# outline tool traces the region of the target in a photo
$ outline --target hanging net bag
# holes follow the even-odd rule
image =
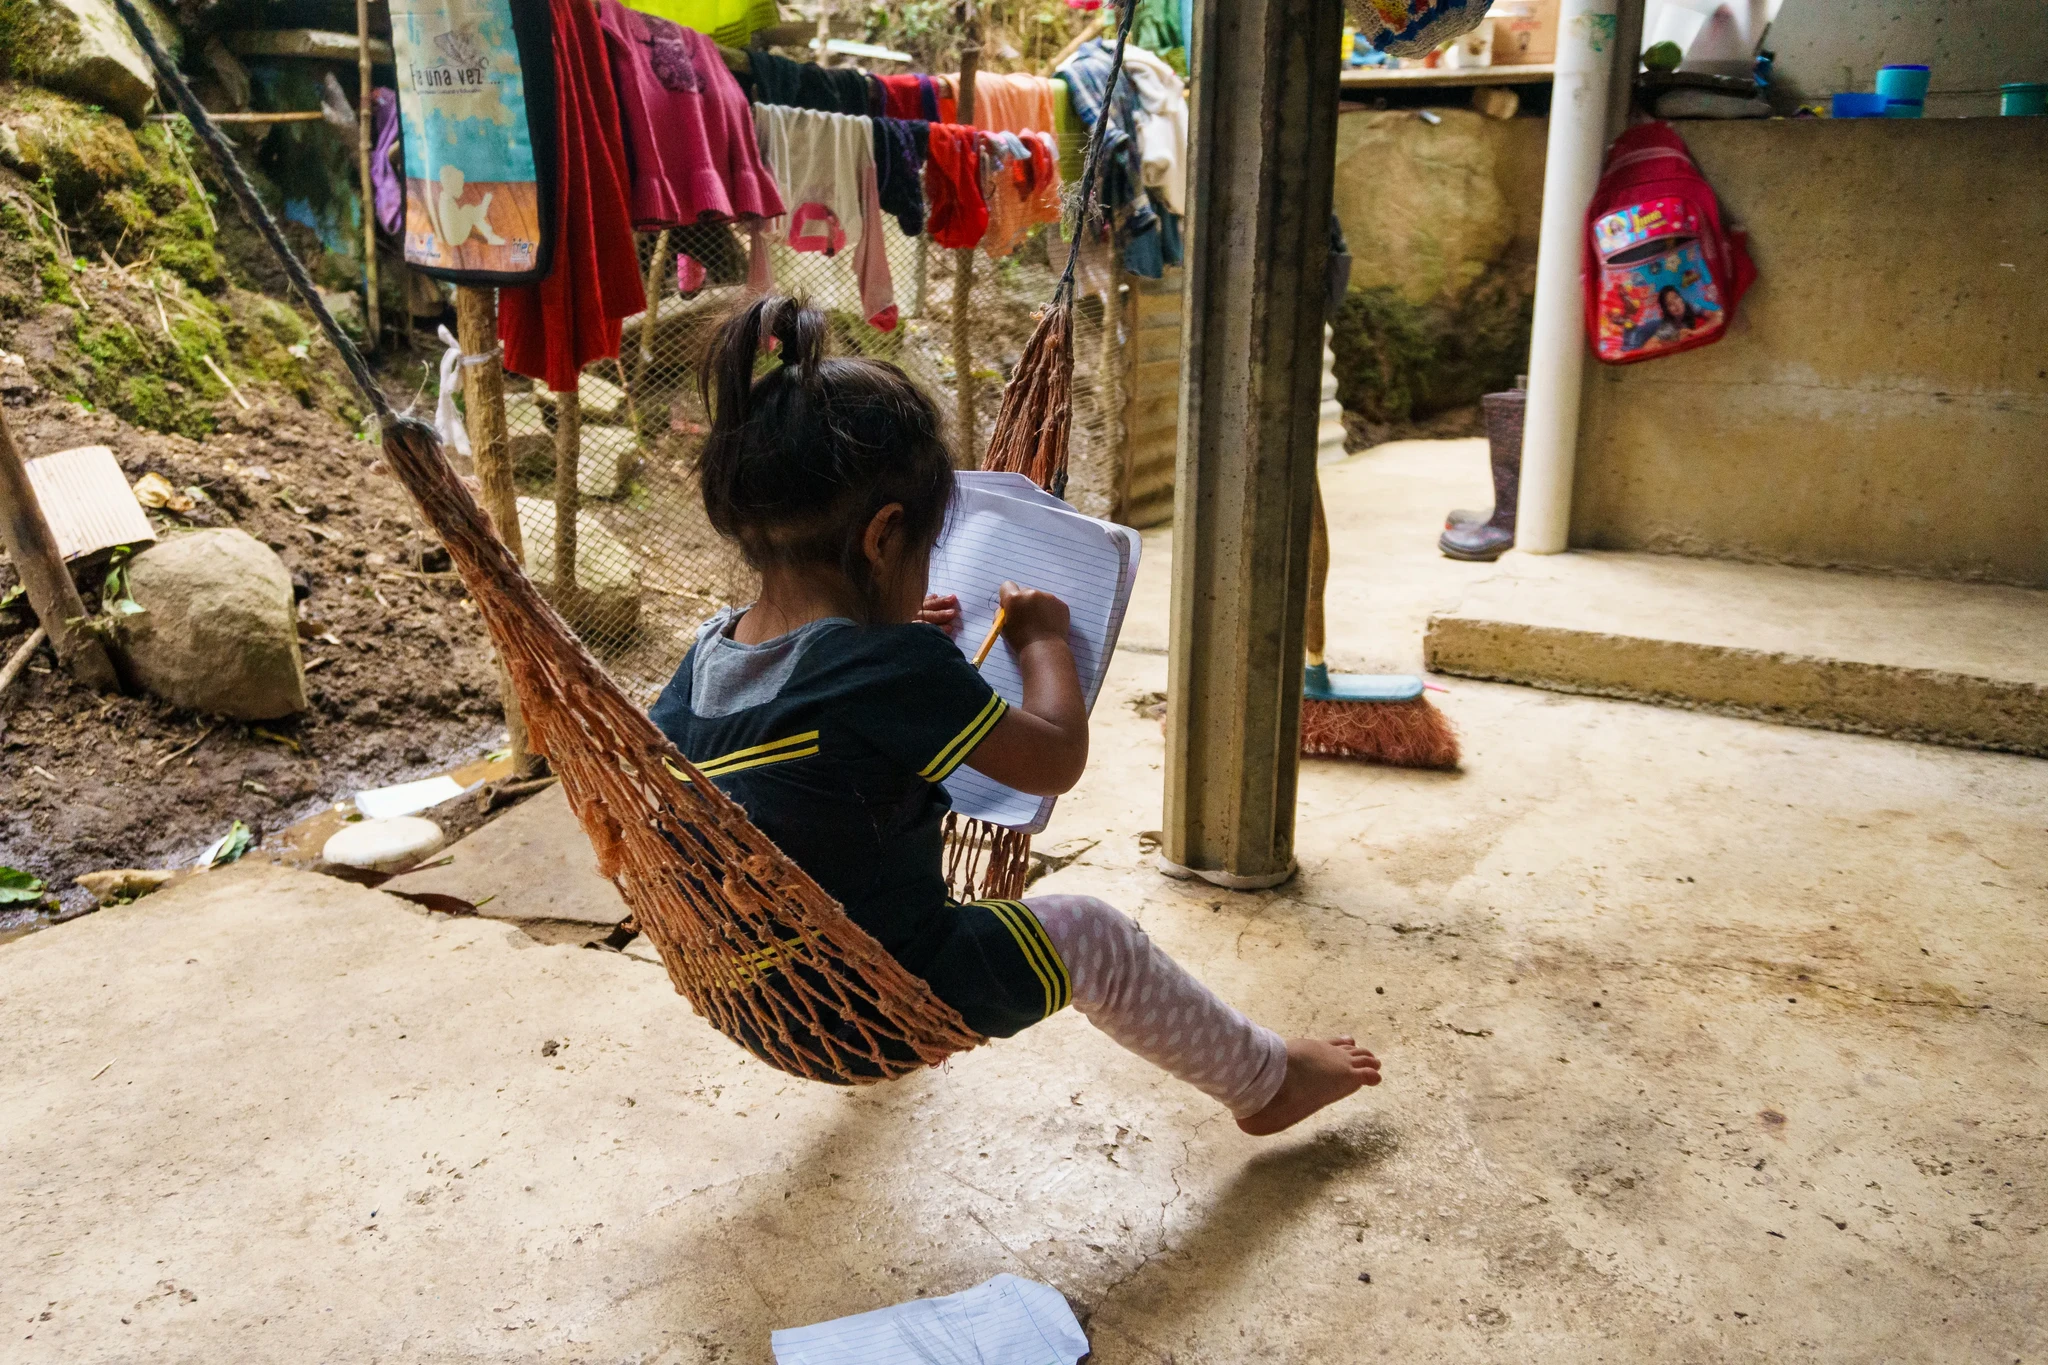
[[[381,424],[384,455],[461,574],[513,684],[534,751],[546,756],[595,852],[600,872],[615,884],[675,986],[710,1024],[792,1076],[843,1084],[871,1083],[931,1065],[986,1041],[920,979],[905,969],[674,747],[596,662],[493,531],[488,517],[446,461],[433,427],[394,412],[357,348],[339,328],[217,129],[130,0],[114,1],[163,82],[212,154],[244,213],[258,227]],[[1050,486],[1066,469],[1074,260],[1071,256],[1053,301],[1042,316],[1005,394],[985,468],[1020,471]],[[1099,128],[1083,171],[1083,203],[1094,185],[1102,140]],[[1112,84],[1120,70],[1128,10],[1119,33]],[[995,850],[1013,868],[1019,858],[1008,848]]]

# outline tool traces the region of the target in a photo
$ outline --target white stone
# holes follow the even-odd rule
[[[37,82],[89,103],[103,105],[131,123],[139,123],[157,88],[153,69],[129,28],[109,0],[29,0],[53,21],[47,52],[34,54]],[[136,0],[155,37],[176,57],[179,31],[150,0]]]
[[[400,816],[380,819],[368,819],[346,825],[327,840],[322,850],[323,860],[330,864],[367,870],[388,872],[400,870],[441,847],[445,837],[440,827],[431,820],[418,816]]]
[[[558,607],[578,631],[606,642],[623,639],[637,630],[640,611],[640,556],[608,531],[594,511],[580,510],[577,516],[576,594],[566,596],[555,592],[555,545],[556,507],[551,500],[521,496],[517,504],[527,574]]]

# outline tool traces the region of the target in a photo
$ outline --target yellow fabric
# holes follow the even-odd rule
[[[736,47],[744,47],[754,31],[779,24],[781,20],[776,0],[624,0],[629,8],[667,19],[707,35],[720,44]]]

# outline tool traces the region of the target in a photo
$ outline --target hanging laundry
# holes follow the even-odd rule
[[[924,120],[873,119],[874,153],[880,207],[886,213],[894,215],[905,235],[915,237],[923,232],[925,208],[922,186],[922,170],[927,154],[929,124]]]
[[[557,99],[551,13],[545,5],[494,0],[412,0],[392,13],[406,201],[403,243],[405,260],[416,271],[466,284],[503,286],[540,281],[550,273],[559,228],[551,218],[559,186],[553,108]]]
[[[539,379],[556,392],[576,392],[582,367],[592,359],[618,355],[622,319],[644,309],[645,301],[629,214],[625,149],[618,128],[618,102],[597,17],[585,0],[549,0],[555,29],[553,63],[556,86],[556,242],[552,270],[540,283],[500,290],[499,323],[507,370]]]
[[[629,206],[634,227],[650,230],[709,220],[780,216],[785,210],[771,175],[761,160],[747,98],[708,37],[664,19],[628,9],[617,0],[599,0],[599,9],[631,173]]]
[[[374,211],[378,225],[386,234],[397,236],[404,228],[405,200],[402,172],[401,126],[398,91],[377,86],[372,93],[372,153],[370,165]]]
[[[1113,220],[1126,240],[1157,229],[1157,219],[1144,188],[1142,156],[1136,130],[1137,103],[1133,84],[1128,78],[1119,80],[1113,92],[1109,90],[1109,76],[1114,58],[1112,46],[1098,39],[1083,44],[1059,70],[1068,87],[1072,111],[1090,135],[1103,117],[1111,121],[1103,142],[1103,163],[1097,206]]]
[[[1167,63],[1150,51],[1126,44],[1125,67],[1138,99],[1135,119],[1143,183],[1147,188],[1161,190],[1166,209],[1175,214],[1186,213],[1186,154],[1190,119],[1181,76]]]
[[[1000,259],[1009,255],[1021,244],[1033,226],[1060,220],[1061,204],[1057,160],[1049,135],[1029,131],[1022,133],[992,133],[981,140],[981,149],[990,223],[981,247],[990,257]]]
[[[1059,93],[1050,79],[1033,75],[981,72],[976,75],[973,125],[992,132],[1055,131],[1055,96]]]
[[[869,76],[853,67],[822,67],[814,63],[797,62],[757,50],[749,53],[750,78],[757,103],[863,116],[868,116],[870,108]]]
[[[656,16],[710,37],[715,43],[744,48],[755,31],[782,23],[775,0],[635,0],[632,9]]]
[[[875,160],[873,121],[868,117],[760,104],[753,111],[763,156],[779,184],[788,213],[778,232],[791,250],[835,256],[851,249],[853,269],[859,285],[862,310],[871,324],[886,331],[894,327],[897,315],[885,246]]]
[[[979,140],[985,135],[975,129],[947,123],[935,123],[928,126],[928,157],[924,179],[927,233],[935,244],[950,249],[972,248],[980,242],[989,225],[989,209],[980,186]]]
[[[936,83],[927,75],[901,74],[876,77],[884,95],[884,116],[902,120],[940,121]]]

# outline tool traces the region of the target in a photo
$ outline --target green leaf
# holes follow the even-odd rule
[[[218,867],[237,860],[245,854],[254,842],[252,833],[242,821],[235,819],[227,833],[204,853],[198,863],[203,867]]]
[[[24,595],[25,589],[22,584],[17,584],[0,595],[0,610],[6,610]]]
[[[144,610],[130,595],[128,580],[128,562],[133,554],[132,546],[122,545],[114,548],[109,557],[108,568],[102,584],[101,597],[102,612],[109,615],[141,614]]]
[[[44,885],[42,880],[26,872],[0,864],[0,904],[9,904],[38,902],[43,899]]]

